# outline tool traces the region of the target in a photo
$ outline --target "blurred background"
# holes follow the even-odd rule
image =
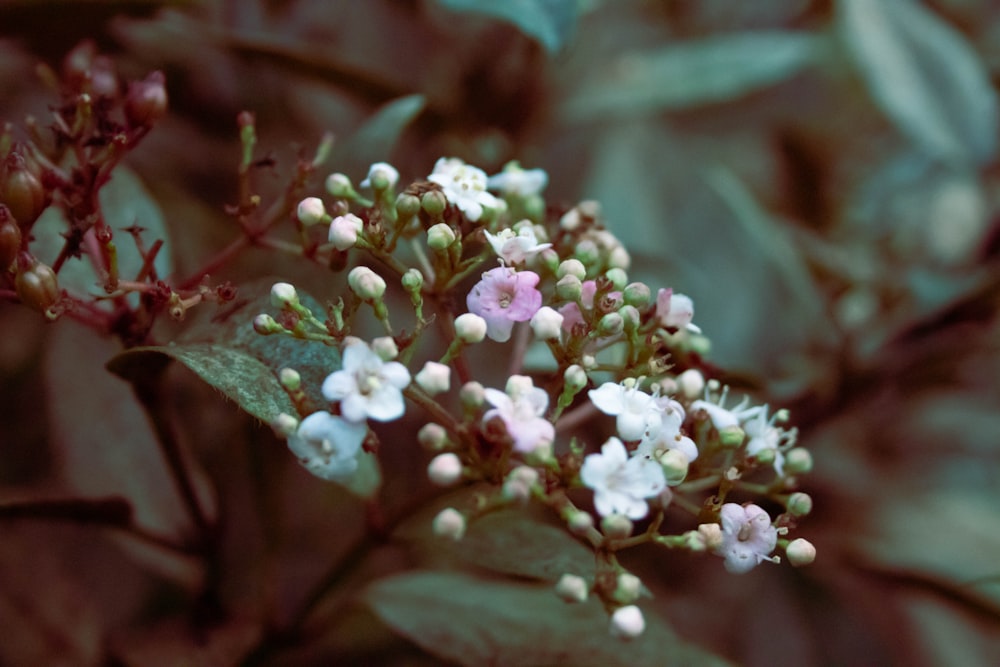
[[[671,287],[694,298],[697,322],[713,341],[711,358],[736,384],[775,406],[788,407],[817,468],[804,484],[816,507],[799,532],[819,548],[817,562],[809,568],[762,567],[743,577],[724,575],[716,561],[657,551],[626,558],[656,595],[643,606],[671,624],[681,638],[744,665],[1000,665],[1000,169],[997,162],[1000,7],[989,0],[764,0],[748,3],[731,0],[460,0],[93,2],[7,0],[0,4],[0,119],[21,125],[28,114],[43,122],[56,99],[35,74],[40,60],[57,69],[68,51],[87,38],[112,57],[123,78],[140,78],[155,68],[165,72],[172,111],[126,161],[160,211],[176,274],[186,276],[237,233],[222,209],[236,200],[237,113],[255,111],[261,153],[274,158],[273,181],[260,177],[261,191],[279,193],[299,154],[309,154],[326,130],[337,137],[328,167],[361,181],[371,161],[389,160],[407,180],[426,177],[440,156],[458,156],[495,174],[511,158],[549,172],[548,202],[561,206],[597,199],[609,227],[633,253],[630,278]],[[186,644],[173,612],[183,607],[185,567],[84,528],[31,522],[0,523],[0,664],[225,664],[226,647],[244,645],[253,621],[233,620],[204,647]],[[4,496],[126,493],[145,525],[170,530],[184,522],[128,390],[102,369],[116,349],[68,321],[46,326],[34,311],[0,302],[0,491]],[[228,600],[252,603],[267,592],[245,587],[273,562],[281,590],[303,591],[362,520],[342,493],[302,474],[264,430],[180,370],[171,408],[184,418],[185,440],[217,487],[214,503],[230,512]],[[321,637],[296,663],[438,664],[360,616]],[[247,252],[219,276],[237,283],[262,275],[285,275],[323,294],[324,276],[261,252]],[[281,540],[240,513],[257,502],[282,512]],[[251,479],[263,469],[277,478],[262,501]],[[415,452],[386,466],[422,470],[422,453]]]

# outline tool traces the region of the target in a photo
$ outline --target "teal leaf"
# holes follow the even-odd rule
[[[762,31],[711,37],[629,55],[626,60],[617,60],[593,76],[576,94],[569,98],[562,110],[563,118],[572,121],[586,121],[599,118],[644,115],[670,110],[684,109],[728,101],[775,84],[791,77],[817,61],[822,43],[818,36],[804,32],[766,32]]]
[[[527,36],[536,40],[551,54],[558,52],[568,40],[575,26],[580,4],[577,0],[506,0],[500,3],[493,0],[438,0],[438,4],[454,11],[482,14],[513,25]]]
[[[637,639],[626,643],[609,636],[607,615],[597,599],[579,604],[567,604],[557,597],[551,587],[479,579],[466,574],[425,571],[393,576],[375,583],[367,590],[366,601],[385,624],[435,656],[464,665],[514,666],[567,664],[577,667],[648,667],[667,665],[725,665],[722,659],[682,642],[662,621],[646,610],[646,632]]]
[[[839,4],[842,36],[875,102],[905,136],[935,157],[958,162],[987,162],[996,155],[1000,122],[997,96],[985,67],[962,35],[916,1],[871,2],[867,0],[842,0]]]

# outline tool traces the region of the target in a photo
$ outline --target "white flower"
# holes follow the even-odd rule
[[[660,289],[657,294],[655,314],[661,325],[670,328],[686,329],[695,333],[700,333],[701,329],[692,323],[694,312],[693,302],[691,298],[682,294],[674,294],[671,289]]]
[[[778,561],[768,556],[776,547],[778,535],[777,529],[771,525],[771,519],[765,510],[753,504],[743,506],[733,503],[725,503],[720,510],[720,518],[722,529],[722,543],[713,550],[716,554],[725,557],[725,569],[732,573],[741,574],[749,571],[764,560]]]
[[[507,164],[502,172],[488,178],[487,184],[490,189],[497,190],[506,195],[525,197],[539,194],[548,184],[548,175],[543,169],[535,168],[526,170],[520,167],[519,163],[515,161]]]
[[[623,443],[618,438],[612,437],[602,446],[601,454],[591,454],[586,457],[580,471],[581,481],[595,492],[595,507],[602,516],[614,514],[624,515],[630,519],[642,519],[648,514],[648,505],[645,499],[659,495],[667,486],[662,468],[657,462],[644,455],[629,457]]]
[[[361,187],[372,187],[373,180],[384,179],[387,184],[387,188],[393,188],[399,180],[399,172],[390,164],[383,162],[378,162],[371,165],[367,176],[360,184]]]
[[[552,243],[539,243],[534,228],[529,224],[520,226],[518,231],[508,228],[501,230],[496,234],[485,231],[488,242],[497,255],[509,263],[514,264],[523,262],[529,257],[543,250],[551,247]]]
[[[606,414],[616,417],[616,426],[620,437],[626,441],[640,440],[649,431],[654,434],[658,432],[661,422],[661,409],[651,395],[637,388],[633,379],[619,384],[608,382],[596,389],[588,391],[588,396],[597,408]]]
[[[358,467],[357,455],[367,432],[367,426],[363,423],[353,423],[324,411],[313,413],[301,421],[296,432],[289,436],[287,443],[289,448],[308,471],[323,479],[340,481],[352,475]]]
[[[667,397],[653,397],[660,410],[660,427],[647,431],[636,451],[656,457],[666,451],[671,450],[677,450],[685,456],[688,462],[694,461],[698,455],[698,450],[694,441],[681,433],[681,426],[685,418],[685,412],[680,403]]]
[[[724,407],[728,394],[729,386],[725,386],[716,400],[712,401],[707,390],[706,397],[692,402],[690,408],[692,412],[701,410],[706,412],[712,421],[715,428],[720,432],[725,429],[739,426],[740,422],[756,416],[761,410],[760,406],[749,407],[749,398],[745,397],[738,405],[730,409]],[[714,386],[718,386],[717,381]]]
[[[410,372],[398,361],[385,362],[364,343],[356,343],[345,347],[342,358],[342,369],[331,374],[324,380],[321,390],[325,398],[330,401],[340,401],[341,414],[349,421],[360,422],[368,418],[380,421],[391,421],[403,415],[405,406],[401,390],[410,384]]]
[[[462,160],[455,158],[441,158],[436,162],[433,172],[428,176],[428,180],[441,186],[448,201],[457,207],[472,222],[478,221],[483,213],[483,207],[500,208],[499,200],[486,190],[487,182],[486,174],[481,169],[465,164]]]
[[[549,397],[543,389],[534,387],[531,378],[526,376],[512,376],[508,381],[505,393],[496,389],[488,388],[484,390],[485,400],[495,407],[484,414],[483,424],[496,417],[502,420],[513,442],[514,450],[527,453],[532,452],[541,447],[549,447],[555,439],[554,425],[542,416],[548,407]]]
[[[779,476],[783,476],[784,455],[782,450],[786,449],[794,445],[797,435],[797,430],[786,431],[774,425],[781,413],[779,412],[768,418],[768,412],[769,406],[765,405],[743,423],[743,429],[749,439],[746,445],[746,455],[751,456],[756,456],[764,450],[773,450],[773,466]]]

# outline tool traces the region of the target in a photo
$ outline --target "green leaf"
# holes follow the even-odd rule
[[[521,666],[566,664],[581,667],[689,665],[725,665],[722,659],[684,643],[659,619],[646,610],[647,629],[640,638],[627,642],[612,638],[608,631],[608,618],[601,604],[595,600],[573,605],[561,601],[550,587],[480,579],[464,574],[426,571],[397,575],[377,582],[369,588],[366,598],[378,617],[391,628],[436,656],[465,665]]]
[[[593,76],[563,107],[562,114],[568,121],[585,121],[601,118],[652,114],[666,110],[678,110],[731,100],[789,78],[815,62],[820,54],[821,38],[806,32],[766,32],[762,31],[712,37],[629,55],[626,61],[618,60]]]
[[[493,0],[438,0],[438,4],[454,11],[482,14],[513,25],[526,35],[536,40],[551,54],[558,52],[566,43],[575,26],[580,4],[575,0],[506,0],[500,3]]]
[[[842,0],[839,4],[842,35],[876,103],[907,137],[932,155],[948,160],[986,163],[996,155],[1000,122],[997,97],[986,68],[960,33],[938,18],[920,3],[909,0],[874,2],[867,0]]]

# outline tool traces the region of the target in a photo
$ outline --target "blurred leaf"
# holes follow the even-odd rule
[[[766,32],[762,31],[710,37],[619,58],[589,80],[578,93],[569,98],[562,110],[564,118],[573,121],[583,121],[612,116],[633,116],[694,107],[727,101],[774,84],[791,77],[817,60],[822,40],[815,35],[803,32]]]
[[[563,602],[549,587],[481,580],[464,574],[437,572],[414,572],[382,579],[369,588],[367,600],[382,621],[432,654],[465,665],[521,666],[567,664],[576,667],[600,666],[725,665],[722,659],[684,643],[659,619],[647,613],[645,633],[638,639],[626,643],[608,635],[608,618],[602,606],[595,600],[573,605]]]
[[[161,239],[165,241],[156,258],[154,266],[160,276],[170,275],[173,265],[169,249],[170,245],[162,211],[137,175],[126,167],[120,165],[114,169],[112,179],[99,191],[99,200],[107,223],[113,232],[118,256],[119,275],[123,279],[134,279],[144,263],[130,234],[121,230],[134,226],[143,227],[142,238],[147,250],[156,241]],[[66,240],[60,235],[68,230],[68,224],[62,210],[55,206],[50,206],[37,221],[32,230],[35,237],[31,249],[41,261],[51,264],[59,254]],[[84,257],[67,261],[59,272],[59,285],[76,293],[106,296],[97,274],[88,259]],[[137,295],[129,296],[137,302]]]
[[[456,543],[435,538],[438,543],[445,543],[452,547],[457,555],[466,561],[495,572],[545,580],[554,582],[566,573],[584,576],[592,575],[594,570],[594,554],[574,539],[563,529],[544,523],[518,510],[492,513],[471,522],[463,539]]]
[[[344,158],[338,161],[338,168],[351,172],[357,170],[367,172],[367,168],[371,163],[388,160],[406,127],[423,111],[426,105],[426,97],[418,94],[398,98],[382,106],[352,135],[340,146],[335,146],[335,152]]]
[[[840,4],[842,36],[857,63],[875,101],[903,133],[934,156],[947,160],[963,162],[987,162],[996,154],[1000,121],[997,98],[988,73],[976,54],[961,35],[918,2],[911,0],[878,3],[867,0],[842,0]]]
[[[437,0],[438,4],[454,11],[483,14],[513,25],[526,35],[538,41],[550,54],[558,52],[565,44],[574,28],[580,4],[577,0],[507,0],[503,2],[497,2],[493,0]]]

